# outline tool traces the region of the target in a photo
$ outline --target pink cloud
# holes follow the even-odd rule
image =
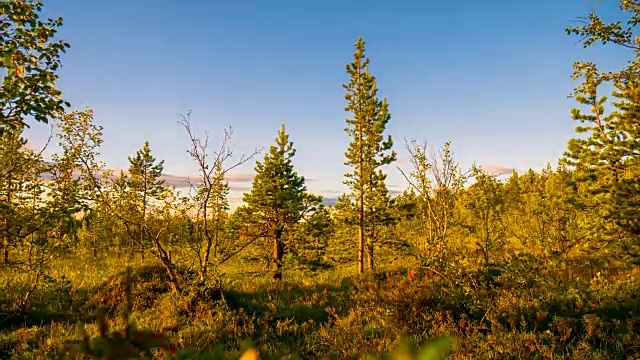
[[[484,165],[480,165],[480,169],[481,168],[485,171],[491,174],[498,175],[509,175],[513,173],[516,169],[515,169],[511,167],[506,167],[495,165],[488,164]]]
[[[197,186],[200,180],[200,176],[196,175],[174,174],[162,174],[159,179],[164,181],[166,186],[174,186],[177,188],[190,188],[190,182]],[[230,183],[231,190],[242,191],[247,191],[251,189],[251,182],[255,176],[255,174],[247,173],[228,173],[225,179]],[[122,169],[113,168],[105,171],[111,171],[111,179],[114,180],[119,178]],[[40,175],[41,179],[52,182],[53,178],[52,174],[47,172]],[[79,171],[74,171],[74,176],[79,176]]]

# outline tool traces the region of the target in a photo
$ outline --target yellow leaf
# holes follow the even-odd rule
[[[24,68],[21,66],[17,66],[15,69],[15,71],[18,77],[23,78],[24,74]]]
[[[258,360],[259,358],[259,354],[257,350],[253,348],[250,348],[242,354],[239,360]]]

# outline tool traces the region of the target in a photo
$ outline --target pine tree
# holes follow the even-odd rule
[[[590,196],[585,199],[584,205],[592,209],[603,221],[597,220],[593,222],[593,226],[612,241],[616,241],[626,253],[636,258],[640,257],[640,221],[637,215],[640,209],[640,38],[634,36],[634,28],[640,21],[640,1],[621,0],[620,9],[631,14],[626,27],[620,22],[606,24],[594,13],[590,14],[582,26],[568,28],[567,32],[581,37],[585,48],[597,42],[615,44],[632,50],[634,55],[627,65],[619,71],[611,72],[601,71],[595,64],[588,62],[576,62],[574,66],[574,79],[582,78],[583,82],[575,89],[575,98],[579,104],[590,107],[590,113],[586,114],[579,109],[572,109],[572,118],[580,123],[575,132],[588,136],[570,140],[564,161],[575,168],[583,181],[589,184],[588,192]],[[609,103],[606,96],[601,96],[600,91],[603,84],[611,84],[615,87],[611,95],[617,100]],[[606,114],[605,105],[612,105],[614,110]]]
[[[314,213],[296,226],[292,231],[289,241],[290,253],[295,261],[304,268],[315,270],[319,268],[323,268],[327,266],[326,260],[327,248],[334,235],[334,222],[327,208],[323,205],[319,205]]]
[[[321,198],[308,194],[306,189],[304,177],[297,174],[293,168],[292,159],[295,154],[293,143],[289,141],[289,137],[283,124],[278,133],[275,146],[271,146],[269,152],[265,156],[262,162],[257,162],[255,167],[256,175],[253,181],[253,186],[250,193],[245,193],[243,199],[247,204],[250,212],[260,228],[264,230],[273,241],[273,251],[272,258],[275,265],[274,280],[282,280],[282,261],[285,250],[284,232],[297,223],[306,215],[312,212],[321,203]]]
[[[346,120],[348,126],[345,130],[352,140],[345,155],[347,160],[344,164],[353,167],[353,172],[346,174],[345,184],[351,188],[351,196],[356,198],[358,209],[357,220],[358,230],[358,264],[360,272],[364,272],[364,255],[366,251],[369,269],[374,268],[374,236],[377,228],[380,224],[380,219],[375,217],[379,210],[386,208],[389,201],[389,195],[385,184],[386,176],[379,167],[392,163],[396,158],[396,152],[391,150],[393,145],[391,135],[384,139],[384,132],[387,124],[391,117],[386,99],[381,101],[377,97],[377,90],[376,80],[369,71],[369,59],[365,57],[365,41],[360,37],[355,46],[354,61],[347,65],[346,69],[351,78],[349,83],[342,86],[346,91],[345,99],[349,102],[344,111],[352,113],[353,117]]]
[[[128,157],[130,164],[126,184],[135,208],[140,217],[135,221],[138,225],[137,237],[142,249],[144,249],[145,239],[144,239],[149,207],[154,199],[160,199],[165,190],[164,181],[159,179],[162,174],[164,161],[156,162],[156,158],[152,156],[148,141],[146,141],[142,149],[138,150],[134,157]],[[144,256],[144,250],[140,253]]]

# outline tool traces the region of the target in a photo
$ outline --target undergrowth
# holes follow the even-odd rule
[[[20,287],[7,287],[3,297],[0,324],[0,357],[17,359],[70,358],[122,359],[128,356],[158,358],[194,359],[259,358],[263,359],[362,358],[367,354],[389,358],[431,358],[417,353],[419,346],[438,339],[430,349],[449,350],[447,357],[453,359],[491,359],[514,358],[552,359],[640,359],[640,290],[640,272],[638,268],[601,268],[591,276],[577,266],[546,266],[532,272],[531,259],[521,258],[490,267],[452,267],[445,272],[410,266],[363,277],[337,269],[330,275],[323,273],[314,279],[307,274],[298,281],[295,273],[287,273],[288,281],[278,284],[259,279],[243,278],[241,273],[232,274],[219,296],[195,296],[187,291],[179,296],[171,292],[163,268],[158,264],[134,265],[130,272],[105,271],[101,282],[82,282],[78,274],[60,272],[37,291],[28,308],[21,313],[11,313],[10,296]],[[188,279],[190,274],[183,270],[182,275]]]

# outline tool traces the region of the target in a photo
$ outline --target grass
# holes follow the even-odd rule
[[[339,267],[313,274],[301,271],[286,271],[284,283],[273,283],[268,276],[256,276],[245,267],[228,266],[223,293],[195,299],[171,293],[163,269],[152,261],[132,263],[133,275],[131,319],[139,329],[163,334],[170,345],[194,358],[216,352],[220,358],[238,358],[243,350],[252,345],[263,359],[360,358],[365,354],[381,355],[393,351],[405,336],[414,343],[421,344],[446,335],[453,338],[448,358],[456,359],[640,359],[640,270],[636,267],[587,267],[584,260],[561,266],[535,266],[535,259],[518,258],[489,271],[476,266],[460,264],[446,273],[421,271],[408,262],[391,264],[375,275],[357,276],[353,267]],[[99,309],[104,306],[107,325],[116,328],[125,328],[122,316],[126,309],[126,292],[122,259],[108,257],[96,259],[79,254],[52,264],[51,276],[34,294],[29,308],[22,314],[11,313],[9,303],[25,288],[26,278],[5,271],[0,279],[3,289],[0,322],[0,358],[42,359],[55,357],[67,341],[82,339],[77,324],[85,322],[88,335],[95,338],[100,332]]]

